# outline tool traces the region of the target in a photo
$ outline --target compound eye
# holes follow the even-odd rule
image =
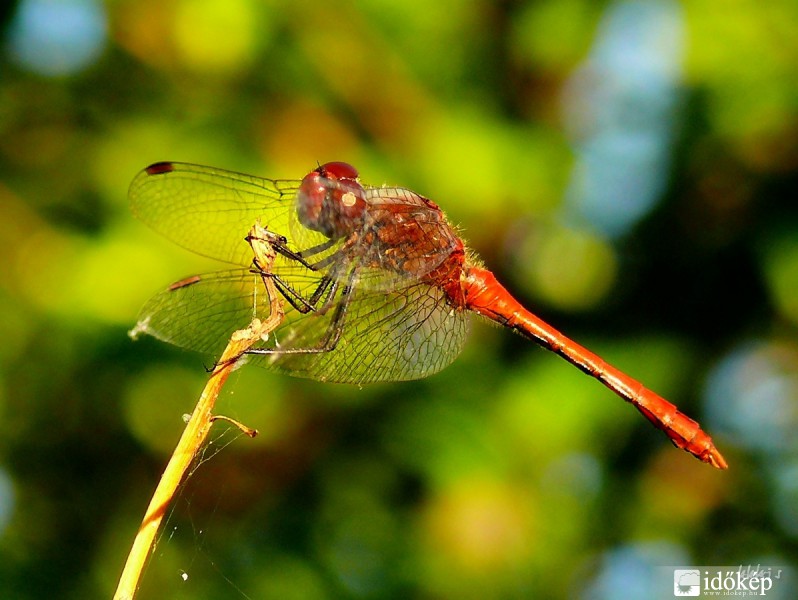
[[[356,168],[350,164],[345,162],[330,162],[322,165],[315,170],[323,177],[326,177],[330,179],[342,181],[357,181],[359,174]]]

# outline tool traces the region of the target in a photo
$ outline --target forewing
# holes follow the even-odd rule
[[[129,191],[132,213],[154,230],[180,245],[199,254],[223,261],[246,266],[253,260],[251,248],[244,239],[256,221],[279,235],[300,237],[291,241],[297,248],[310,247],[326,240],[322,235],[292,223],[295,218],[295,198],[298,181],[271,180],[210,167],[181,163],[156,163],[141,171],[132,181]]]

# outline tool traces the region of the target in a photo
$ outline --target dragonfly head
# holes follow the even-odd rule
[[[366,207],[365,192],[358,180],[358,172],[352,165],[342,162],[331,162],[320,166],[303,178],[297,194],[297,214],[303,226],[319,232],[332,239],[344,238],[361,227]]]

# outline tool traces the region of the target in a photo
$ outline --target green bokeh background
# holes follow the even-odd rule
[[[261,430],[255,441],[217,424],[212,443],[180,493],[143,579],[140,598],[673,598],[657,578],[657,566],[795,564],[798,554],[798,7],[793,0],[590,2],[585,0],[488,2],[183,0],[25,1],[4,7],[0,80],[0,598],[110,598],[151,492],[203,385],[212,359],[126,335],[147,298],[174,280],[221,266],[179,249],[135,221],[127,207],[127,185],[138,170],[157,160],[189,161],[278,178],[300,178],[320,161],[345,160],[359,167],[364,182],[401,184],[435,200],[500,279],[531,309],[701,420],[731,465],[718,472],[675,449],[632,408],[562,361],[509,332],[476,323],[465,352],[450,368],[423,381],[356,387],[302,381],[244,367],[230,379],[218,411]],[[781,580],[770,597],[795,598],[796,583]],[[578,202],[597,190],[604,196],[596,214]]]

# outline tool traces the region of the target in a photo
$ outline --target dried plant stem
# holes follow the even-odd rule
[[[267,240],[264,229],[257,224],[248,238],[255,252],[256,264],[262,268],[262,277],[270,302],[270,314],[267,320],[254,319],[248,328],[234,332],[229,342],[210,377],[156,488],[130,551],[114,596],[114,600],[132,600],[138,588],[141,574],[152,549],[155,538],[168,508],[188,470],[201,450],[214,420],[219,418],[211,414],[223,385],[241,357],[252,345],[266,338],[282,321],[283,311],[273,280],[266,274],[274,259],[274,252]],[[243,432],[253,437],[257,431],[241,426]]]

